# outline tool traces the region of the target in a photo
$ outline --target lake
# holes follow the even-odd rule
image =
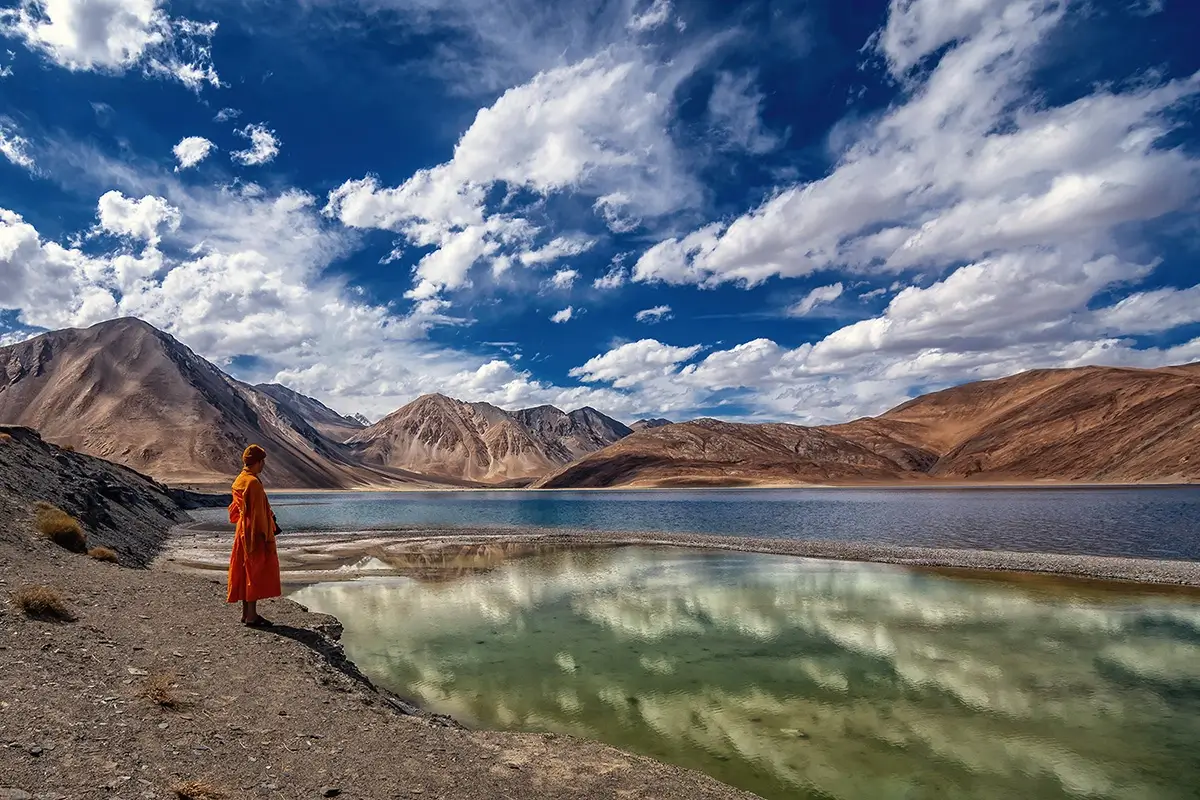
[[[893,489],[793,489],[717,490],[409,492],[397,493],[276,494],[271,499],[284,530],[364,530],[412,526],[581,528],[595,530],[688,532],[795,539],[821,539],[903,545],[1200,560],[1200,487],[1121,489]],[[223,508],[192,512],[198,519],[226,522]]]
[[[1200,781],[1200,608],[1196,595],[1143,593],[1047,579],[955,578],[885,566],[749,554],[625,547],[617,550],[556,552],[508,561],[488,572],[437,580],[371,579],[306,586],[294,599],[342,619],[347,654],[378,683],[474,726],[577,734],[699,770],[768,798],[871,800],[942,798],[1194,798]],[[872,520],[883,528],[934,537],[925,527],[938,509],[981,526],[995,510],[1042,533],[995,530],[997,538],[969,543],[1026,547],[1068,542],[1090,529],[1035,494],[977,494],[984,506],[971,512],[955,494],[844,495],[834,500],[825,496],[753,511],[758,529],[706,500],[627,500],[630,518],[647,521],[647,508],[672,509],[668,524],[721,526],[731,531],[806,536],[832,532],[842,536]],[[1169,497],[1195,506],[1189,495],[1156,490],[1148,493],[1070,492],[1053,495],[1097,524],[1112,515],[1131,522],[1130,504],[1171,521]],[[619,510],[597,512],[593,501],[553,499],[508,512],[511,525],[545,514],[571,526],[602,512],[602,527],[613,528]],[[454,495],[440,495],[458,518],[497,524],[495,500],[480,506]],[[1177,519],[1178,542],[1161,545],[1172,553],[1194,554]],[[280,521],[313,512],[283,504]],[[1046,515],[1062,524],[1068,536],[1053,539]],[[377,500],[361,505],[366,515],[380,514]],[[951,524],[941,519],[934,529],[950,536]]]

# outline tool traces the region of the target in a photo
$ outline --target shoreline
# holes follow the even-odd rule
[[[767,482],[757,485],[653,486],[634,485],[605,487],[513,487],[491,486],[468,487],[447,485],[419,486],[399,485],[393,486],[377,485],[342,488],[269,488],[271,495],[320,494],[440,493],[490,493],[645,492],[674,492],[824,490],[839,491],[869,490],[969,491],[1090,490],[1200,489],[1200,482],[1116,482],[1034,481],[944,482],[926,481],[843,483],[779,483]],[[225,484],[171,483],[172,488],[207,494],[229,494]]]
[[[460,568],[487,568],[503,559],[531,554],[540,550],[643,546],[753,553],[835,561],[872,563],[919,569],[957,570],[976,575],[1041,575],[1147,586],[1200,588],[1200,561],[951,548],[934,548],[821,540],[798,540],[677,533],[596,531],[576,529],[500,528],[452,528],[423,526],[404,529],[286,533],[277,540],[285,582],[297,584],[410,574],[419,576],[437,568],[438,562],[449,562]],[[233,531],[226,526],[193,523],[175,527],[155,565],[174,571],[210,574],[225,567]],[[365,559],[375,559],[359,570],[353,566]]]

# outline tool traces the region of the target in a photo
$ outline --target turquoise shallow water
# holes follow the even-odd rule
[[[1200,560],[1200,486],[1183,488],[987,490],[915,490],[857,489],[641,491],[627,492],[433,492],[276,495],[271,498],[285,530],[348,530],[424,525],[451,526],[503,526],[664,531],[1005,550]],[[194,513],[201,519],[225,522],[223,508]]]
[[[934,798],[1195,798],[1200,781],[1200,604],[1193,595],[1144,594],[1048,580],[962,579],[869,564],[838,563],[774,556],[627,548],[618,550],[554,553],[507,562],[492,571],[432,581],[385,579],[307,586],[295,599],[344,621],[347,652],[368,674],[386,686],[477,726],[575,733],[694,768],[769,798],[837,798],[871,800]]]

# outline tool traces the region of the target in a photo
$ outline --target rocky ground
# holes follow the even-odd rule
[[[238,626],[236,611],[226,606],[219,580],[135,567],[154,558],[169,525],[178,518],[177,496],[129,471],[49,446],[24,429],[0,428],[0,491],[0,789],[0,798],[290,798],[697,798],[749,797],[701,775],[574,738],[464,730],[449,719],[421,713],[400,699],[373,686],[341,654],[338,623],[286,601],[267,602],[262,610],[278,624],[268,631]],[[52,502],[84,519],[90,542],[115,547],[123,564],[104,563],[59,548],[33,532],[30,507],[36,499]],[[71,621],[30,618],[11,600],[14,592],[33,585],[47,585],[63,596]]]

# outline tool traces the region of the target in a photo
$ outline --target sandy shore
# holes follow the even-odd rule
[[[278,539],[281,568],[290,583],[351,579],[367,575],[447,576],[448,572],[487,569],[505,559],[554,549],[636,546],[678,547],[750,552],[832,560],[872,562],[919,568],[951,569],[984,572],[1030,573],[1169,586],[1200,587],[1200,562],[1098,556],[1010,552],[949,548],[928,548],[877,544],[645,532],[605,532],[571,529],[484,528],[459,529],[425,528],[347,533],[291,533]],[[175,529],[157,563],[176,572],[210,573],[226,568],[232,533],[224,526],[192,524]]]

